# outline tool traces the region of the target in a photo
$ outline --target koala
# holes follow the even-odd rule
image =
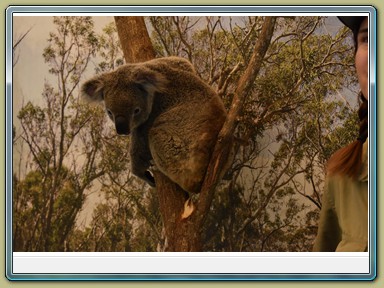
[[[173,182],[177,184],[185,191],[189,193],[199,193],[218,134],[222,127],[227,115],[225,108],[221,99],[210,86],[200,79],[191,63],[184,58],[176,57],[164,57],[145,62],[125,65],[111,72],[96,76],[83,84],[81,90],[82,96],[91,101],[103,102],[109,118],[114,122],[117,133],[123,135],[130,135],[130,145],[131,169],[133,174],[147,182],[150,186],[155,186],[154,178],[149,171],[153,165]]]

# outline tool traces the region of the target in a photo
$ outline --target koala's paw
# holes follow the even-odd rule
[[[151,171],[146,171],[144,174],[146,182],[151,186],[153,187],[157,186],[155,184],[155,180],[153,176],[150,172]]]

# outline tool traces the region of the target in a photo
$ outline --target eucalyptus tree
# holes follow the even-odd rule
[[[237,140],[235,161],[225,178],[229,180],[216,195],[205,233],[205,250],[236,251],[309,251],[315,234],[323,187],[326,161],[334,151],[356,137],[350,131],[356,131],[356,101],[347,101],[342,92],[354,95],[353,88],[357,80],[353,75],[353,48],[347,37],[347,32],[343,27],[335,33],[328,32],[328,17],[280,17],[267,53],[263,60],[261,69],[253,84],[244,104],[243,112],[238,118],[238,125],[235,133]],[[244,72],[260,33],[263,17],[151,17],[149,22],[153,25],[152,40],[159,55],[180,55],[190,59],[203,79],[215,87],[229,109],[239,79]],[[299,236],[303,245],[297,245]]]

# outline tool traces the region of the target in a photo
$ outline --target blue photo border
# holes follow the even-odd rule
[[[374,6],[295,6],[291,5],[269,6],[254,6],[250,5],[238,6],[175,6],[171,5],[153,6],[82,6],[9,6],[6,11],[6,21],[5,25],[6,31],[6,82],[5,101],[6,161],[5,165],[6,179],[6,277],[10,280],[109,280],[158,281],[183,280],[202,281],[223,280],[227,281],[272,280],[278,281],[289,280],[374,280],[377,275],[377,131],[377,89],[376,85],[377,63],[377,12]],[[13,94],[12,85],[12,48],[13,30],[12,21],[13,13],[62,13],[170,13],[184,13],[190,13],[262,13],[334,13],[335,17],[339,13],[369,13],[370,41],[370,77],[369,126],[369,160],[369,187],[371,203],[370,208],[370,243],[369,247],[370,273],[364,274],[170,274],[57,274],[25,274],[13,273],[12,226],[12,176],[13,172],[12,159],[12,121],[13,105],[12,98]]]

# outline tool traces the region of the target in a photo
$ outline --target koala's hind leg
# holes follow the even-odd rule
[[[159,125],[151,129],[150,134],[150,148],[154,163],[158,170],[168,177],[171,181],[179,185],[185,192],[192,192],[190,185],[186,185],[185,179],[188,175],[181,175],[185,169],[185,161],[188,159],[189,149],[184,140],[179,134],[176,128],[168,122],[166,125]],[[194,177],[190,172],[188,177]]]
[[[150,150],[154,161],[159,170],[177,184],[185,191],[192,193],[199,193],[205,176],[206,171],[217,136],[225,119],[225,115],[222,117],[216,113],[212,113],[211,108],[208,109],[204,108],[213,103],[205,103],[206,105],[188,103],[189,105],[176,107],[163,114],[158,117],[150,131],[149,136]]]

